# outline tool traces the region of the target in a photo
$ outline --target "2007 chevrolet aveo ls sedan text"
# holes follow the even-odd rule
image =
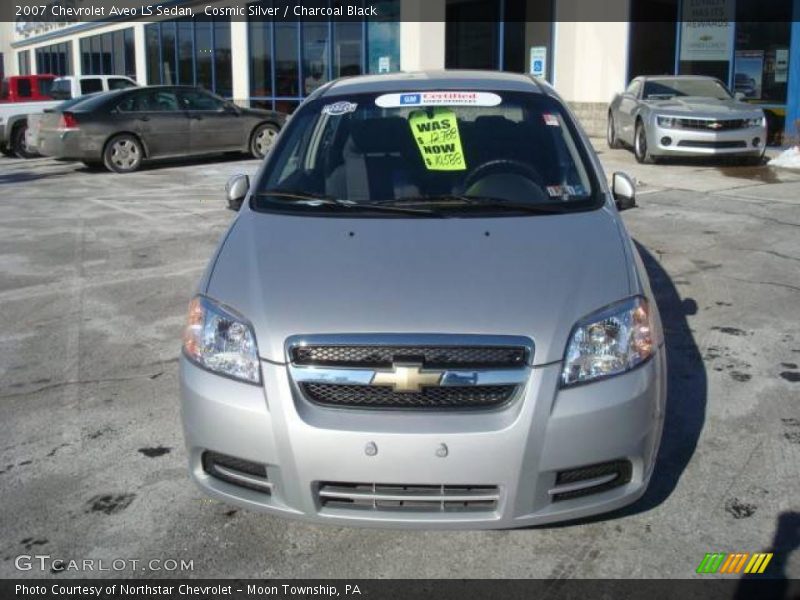
[[[242,206],[205,273],[190,306],[181,362],[182,415],[192,478],[209,495],[241,506],[321,523],[440,528],[505,528],[572,519],[621,508],[642,496],[651,476],[664,422],[666,366],[662,329],[647,275],[617,210],[634,205],[632,180],[616,173],[609,189],[594,151],[552,88],[524,75],[446,70],[442,72],[355,77],[322,86],[295,111],[252,183],[243,175],[228,183],[228,201]]]

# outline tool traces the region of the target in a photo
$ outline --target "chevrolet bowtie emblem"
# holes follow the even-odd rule
[[[421,364],[405,363],[396,363],[391,371],[376,371],[370,385],[383,386],[392,386],[394,391],[403,392],[419,392],[422,386],[434,386],[439,384],[444,373],[440,371],[421,371]]]
[[[722,127],[722,123],[718,122],[710,122],[708,125],[708,127],[714,129],[718,129]]]

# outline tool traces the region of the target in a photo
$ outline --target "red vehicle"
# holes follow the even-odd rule
[[[0,94],[0,102],[4,103],[21,102],[29,102],[53,100],[50,94],[52,83],[56,76],[49,74],[44,74],[40,75],[12,76],[2,80],[2,90]]]

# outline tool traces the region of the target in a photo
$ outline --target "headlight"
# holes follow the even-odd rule
[[[766,120],[764,116],[761,117],[746,119],[746,127],[761,127],[766,124]]]
[[[679,123],[677,118],[672,117],[658,116],[657,119],[658,126],[666,128],[675,128],[679,127]]]
[[[568,342],[562,374],[562,385],[566,386],[585,382],[626,372],[650,358],[655,350],[653,335],[654,329],[648,302],[643,297],[635,297],[603,309],[584,319],[575,326]]]
[[[208,370],[253,384],[259,384],[261,380],[256,341],[252,328],[246,320],[204,296],[198,296],[193,299],[189,306],[188,320],[183,337],[183,349],[187,357]]]

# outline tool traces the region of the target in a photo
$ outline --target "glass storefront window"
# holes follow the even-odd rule
[[[179,19],[145,25],[147,67],[147,81],[149,85],[198,85],[227,98],[232,97],[233,89],[231,46],[231,27],[229,19],[198,20],[188,19]]]
[[[72,42],[66,42],[42,47],[35,49],[35,56],[37,71],[38,74],[72,75]],[[24,65],[20,64],[21,69]]]
[[[303,46],[303,91],[304,95],[310,94],[323,84],[328,81],[328,70],[330,65],[329,48],[329,25],[324,22],[309,22],[302,25]]]
[[[301,22],[250,18],[248,24],[251,105],[271,106],[280,111],[292,112],[301,100],[332,78],[357,75],[367,72],[374,73],[398,71],[400,62],[399,37],[400,0],[375,0],[381,20],[325,20]],[[273,6],[272,0],[260,0],[257,4],[269,8]]]
[[[361,23],[355,22],[335,22],[334,27],[334,44],[333,67],[334,77],[354,76],[362,73],[363,54],[362,50],[363,42],[363,27]]]
[[[281,96],[298,97],[300,93],[298,82],[299,76],[298,33],[296,24],[292,23],[279,22],[274,24],[275,38],[275,65],[276,95]]]
[[[80,46],[82,71],[83,75],[123,75],[136,78],[136,71],[133,28],[126,29],[87,37],[80,39]]]
[[[18,71],[19,75],[30,75],[31,68],[30,67],[30,53],[28,50],[24,50],[17,53],[18,67]]]

